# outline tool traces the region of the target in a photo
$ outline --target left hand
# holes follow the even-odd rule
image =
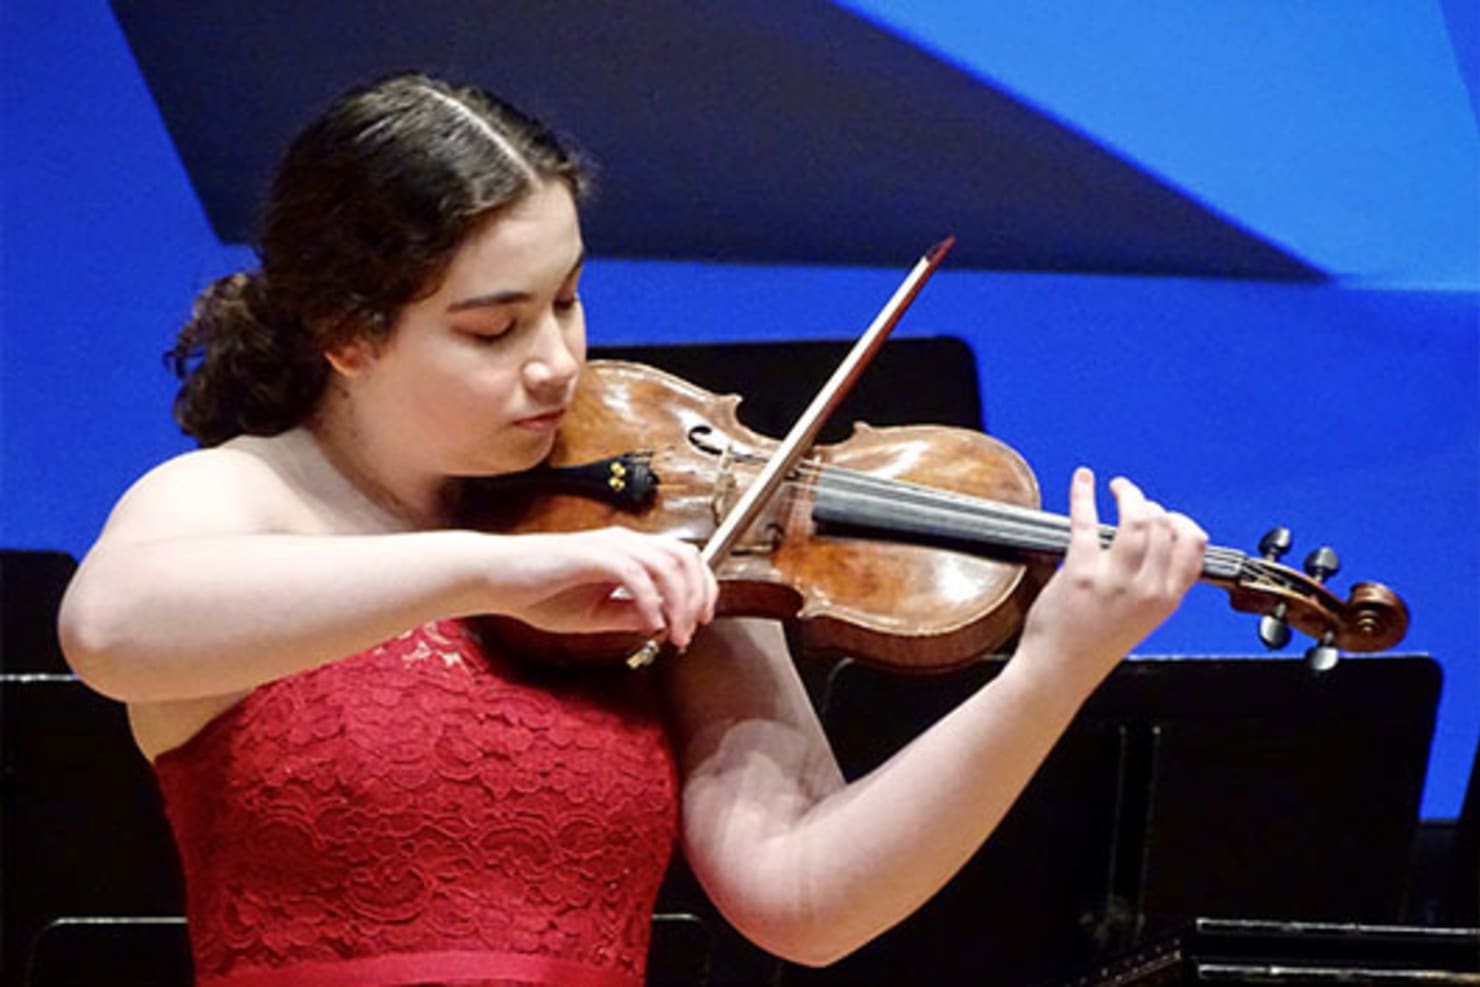
[[[1070,543],[1061,568],[1048,582],[1027,615],[1019,652],[1030,652],[1033,661],[1056,666],[1056,677],[1067,676],[1093,687],[1133,648],[1172,613],[1201,574],[1207,534],[1187,516],[1167,511],[1145,497],[1136,484],[1118,477],[1109,484],[1118,504],[1118,530],[1108,548],[1100,545],[1093,473],[1082,467],[1074,473],[1070,495]]]

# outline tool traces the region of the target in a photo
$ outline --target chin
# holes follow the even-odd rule
[[[537,443],[506,444],[496,454],[485,457],[465,475],[488,477],[525,472],[539,465],[547,459],[554,446],[553,436],[550,440]]]

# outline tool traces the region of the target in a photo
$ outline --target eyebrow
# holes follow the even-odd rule
[[[449,304],[446,311],[453,313],[475,308],[492,307],[528,301],[534,296],[530,291],[515,289],[510,289],[475,296],[459,300]],[[583,250],[562,280],[562,284],[570,279],[584,264],[587,255]]]

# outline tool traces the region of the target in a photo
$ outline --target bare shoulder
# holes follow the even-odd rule
[[[291,441],[282,435],[269,438],[243,437],[214,448],[193,451],[171,458],[148,471],[125,492],[113,509],[100,540],[115,544],[175,537],[268,532],[294,529],[294,518],[302,512],[302,499],[291,480],[294,455]]]

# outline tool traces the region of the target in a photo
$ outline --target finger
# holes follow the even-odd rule
[[[690,642],[707,606],[709,575],[697,549],[686,543],[670,537],[639,534],[634,536],[640,553],[663,597],[663,609],[669,637],[678,648],[685,648]]]
[[[667,538],[631,532],[625,539],[627,549],[644,568],[658,592],[662,617],[662,628],[669,640],[679,647],[685,647],[692,627],[687,604],[689,592],[682,565],[673,546]]]
[[[714,571],[704,564],[701,557],[700,565],[703,571],[704,587],[704,603],[702,623],[707,624],[713,620],[716,614],[719,595],[719,584],[717,576]]]
[[[671,574],[674,580],[671,623],[675,645],[680,648],[686,648],[704,617],[708,602],[708,587],[711,577],[696,547],[681,541],[665,539],[665,549],[672,565]]]
[[[640,614],[644,625],[642,629],[654,634],[664,632],[669,628],[665,592],[660,573],[645,555],[644,536],[623,528],[608,528],[594,533],[599,540],[600,547],[593,560],[601,571],[618,583],[618,589],[610,596],[610,602],[619,605],[625,603]]]
[[[1093,471],[1086,467],[1077,467],[1072,476],[1070,490],[1070,534],[1066,564],[1083,559],[1093,559],[1100,549],[1098,512],[1096,503]]]
[[[662,590],[654,579],[650,570],[635,559],[627,557],[616,567],[622,593],[614,594],[612,599],[619,601],[624,594],[644,620],[644,629],[652,633],[662,632],[668,627]]]
[[[639,608],[630,592],[623,586],[617,586],[608,596],[597,601],[590,609],[587,618],[592,629],[603,631],[635,632],[652,635],[661,631],[660,622],[655,622],[651,615]]]
[[[1158,502],[1147,500],[1145,506],[1147,521],[1147,545],[1137,577],[1144,590],[1152,595],[1162,595],[1168,582],[1166,578],[1177,534],[1164,508]]]
[[[699,549],[691,545],[685,545],[684,558],[689,568],[691,583],[694,593],[694,608],[697,626],[709,623],[713,618],[718,596],[718,584],[715,574],[705,562]]]
[[[1167,588],[1172,594],[1181,595],[1202,575],[1208,541],[1208,535],[1202,528],[1184,514],[1172,513],[1168,517],[1176,535],[1166,574]]]
[[[697,630],[698,626],[707,621],[710,602],[710,586],[712,575],[703,561],[699,550],[691,544],[679,542],[677,546],[679,561],[682,567],[684,582],[687,592],[686,602],[690,637]]]
[[[1151,514],[1144,496],[1136,485],[1124,477],[1117,477],[1110,482],[1110,488],[1116,499],[1118,517],[1117,530],[1108,553],[1113,564],[1126,574],[1133,574],[1141,570],[1149,544]]]

